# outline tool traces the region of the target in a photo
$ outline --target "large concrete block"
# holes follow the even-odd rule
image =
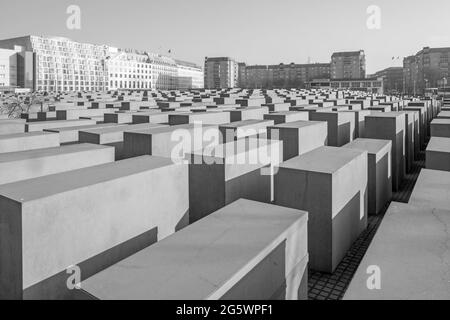
[[[410,172],[413,166],[415,150],[415,125],[418,125],[418,118],[416,123],[415,115],[416,111],[402,111],[405,115],[405,171]]]
[[[11,134],[24,133],[25,131],[25,122],[21,120],[23,119],[14,120],[16,119],[13,119],[9,120],[0,120],[0,135]]]
[[[449,262],[448,231],[450,227],[450,211],[418,208],[407,204],[393,202],[389,208],[384,218],[352,280],[344,296],[344,300],[438,300],[442,299],[446,300],[450,299],[450,287],[448,283]],[[377,270],[382,271],[375,273],[381,277],[381,286],[377,289],[368,286],[369,277]]]
[[[103,119],[104,114],[106,113],[110,113],[115,109],[108,108],[104,108],[106,109],[83,109],[61,110],[57,110],[56,113],[57,120],[76,120],[82,118],[87,118],[100,117]]]
[[[60,143],[62,144],[66,144],[75,143],[79,141],[79,131],[83,131],[87,130],[114,127],[118,126],[117,124],[111,123],[106,123],[102,124],[99,124],[82,126],[66,127],[62,128],[44,129],[45,132],[50,132],[59,133],[60,139]]]
[[[307,211],[309,212],[308,238],[311,269],[319,271],[332,273],[338,265],[356,239],[367,228],[367,204],[368,168],[367,151],[344,148],[322,147],[301,156],[289,160],[281,164],[275,179],[275,204]]]
[[[190,162],[189,168],[190,212],[190,222],[192,223],[201,219],[221,208],[241,198],[269,203],[273,196],[273,167],[283,161],[282,143],[279,141],[250,138],[193,151],[189,156]]]
[[[60,128],[78,126],[93,125],[97,124],[95,120],[85,119],[79,119],[75,120],[60,120],[50,121],[34,122],[30,122],[26,123],[26,132],[37,132],[42,131],[48,129]]]
[[[314,112],[309,114],[310,120],[317,121],[326,121],[328,125],[328,145],[331,146],[340,147],[352,141],[355,134],[355,117],[353,114],[341,112]]]
[[[419,138],[421,149],[425,147],[425,143],[427,134],[427,125],[428,127],[427,120],[427,111],[425,106],[417,106],[408,105],[408,106],[403,108],[403,111],[415,111],[419,112]]]
[[[265,106],[269,108],[269,112],[285,112],[290,110],[291,104],[289,103],[270,103],[262,105]]]
[[[243,107],[261,107],[264,103],[265,105],[265,99],[263,98],[252,98],[248,99],[236,99],[236,104],[240,104]]]
[[[125,124],[131,124],[133,121],[132,116],[133,118],[133,113],[129,112],[119,112],[115,113],[105,113],[104,115],[103,122],[106,123]]]
[[[450,119],[434,119],[431,123],[430,125],[431,135],[433,137],[443,137],[450,138]]]
[[[169,123],[171,126],[176,125],[188,124],[199,123],[206,125],[216,125],[230,123],[230,113],[226,111],[221,112],[201,112],[189,113],[169,114]]]
[[[59,134],[55,133],[39,132],[35,132],[31,133],[22,133],[6,135],[0,135],[0,154],[3,153],[15,152],[38,149],[45,148],[56,147],[60,145]]]
[[[79,266],[83,280],[158,241],[163,239],[186,225],[188,214],[188,169],[186,165],[174,164],[168,159],[147,156],[18,182],[0,186],[0,222],[3,227],[0,236],[2,247],[0,265],[0,299],[56,299],[70,297],[73,292],[68,290],[67,281],[70,276],[65,270],[71,266]]]
[[[287,112],[279,112],[267,114],[264,115],[264,119],[267,120],[273,120],[275,123],[275,125],[299,121],[308,121],[309,119],[309,114],[305,112],[285,111]]]
[[[405,129],[406,117],[404,113],[394,112],[389,112],[387,113],[373,114],[369,116],[366,116],[366,131],[365,138],[391,140],[392,142],[392,172],[393,190],[398,191],[405,175]]]
[[[339,112],[344,112],[353,113],[355,117],[355,124],[354,139],[364,137],[365,129],[365,118],[366,116],[371,114],[370,110],[347,110],[349,111],[344,110]]]
[[[347,148],[363,150],[368,151],[368,213],[371,215],[376,215],[382,212],[392,197],[392,171],[391,167],[392,163],[391,155],[392,143],[390,140],[382,140],[358,138],[352,142],[342,147]]]
[[[169,115],[172,113],[166,112],[159,112],[153,111],[151,112],[142,112],[135,114],[133,114],[132,119],[133,124],[148,123],[164,124],[169,123]]]
[[[450,171],[450,138],[431,137],[426,150],[426,168],[429,169],[435,170]]]
[[[284,299],[288,300],[307,299],[307,213],[291,209],[241,199],[162,241],[101,272],[82,283],[80,296],[87,299],[116,300],[262,300]]]
[[[116,160],[124,159],[124,132],[130,132],[154,128],[164,127],[164,125],[145,123],[146,124],[128,125],[122,126],[106,127],[91,129],[84,129],[79,131],[79,143],[88,143],[104,145],[111,146],[115,147]]]
[[[268,139],[283,141],[283,158],[285,161],[298,156],[309,152],[317,148],[328,145],[328,139],[327,141],[328,134],[327,123],[320,121],[297,121],[278,125],[268,128]]]
[[[438,119],[450,119],[450,111],[441,111],[437,116]]]
[[[220,136],[220,143],[226,143],[235,141],[242,138],[250,138],[248,137],[267,139],[267,127],[275,125],[273,120],[245,120],[243,121],[235,122],[219,126]]]
[[[43,176],[68,171],[94,166],[114,161],[114,149],[111,147],[107,147],[89,144],[74,145],[33,150],[0,154],[0,184],[4,184]]]
[[[447,210],[450,208],[450,199],[449,195],[450,189],[450,172],[437,170],[422,169],[417,180],[410,198],[409,203],[410,204],[415,206],[431,208],[439,208]]]
[[[220,144],[220,133],[217,126],[209,125],[203,125],[190,124],[168,127],[163,127],[134,131],[129,131],[124,133],[124,157],[127,158],[145,155],[152,155],[166,157],[178,161],[185,158],[186,153],[189,153],[197,149],[201,149],[207,146],[212,146]]]
[[[240,108],[235,110],[231,110],[230,113],[231,118],[231,122],[234,122],[248,120],[264,120],[264,115],[268,114],[269,112],[268,107],[250,107],[246,108]]]

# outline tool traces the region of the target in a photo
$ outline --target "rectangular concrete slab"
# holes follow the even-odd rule
[[[0,154],[3,153],[15,152],[45,148],[56,147],[60,145],[59,134],[55,133],[41,132],[34,132],[32,133],[22,133],[6,135],[0,135]]]
[[[81,276],[83,280],[119,261],[172,234],[186,225],[188,218],[188,169],[186,165],[173,163],[170,159],[146,156],[13,183],[0,186],[0,225],[9,225],[0,234],[2,246],[0,265],[0,299],[53,299],[66,298],[74,292],[68,292],[66,283],[70,275],[65,270],[70,266],[77,265],[82,269]]]
[[[298,121],[289,123],[281,124],[268,128],[268,139],[283,141],[283,158],[285,161],[298,156],[309,152],[317,148],[328,145],[328,135],[327,122],[317,121]]]
[[[373,114],[369,116],[366,116],[366,129],[365,138],[387,140],[391,140],[392,144],[392,174],[393,190],[395,191],[399,190],[401,184],[404,178],[406,166],[405,159],[405,136],[406,128],[405,130],[406,117],[404,113],[394,112]]]
[[[106,300],[268,300],[276,297],[283,299],[305,299],[305,290],[301,288],[302,278],[306,276],[307,252],[307,213],[301,211],[240,199],[200,221],[90,278],[82,283],[81,295],[87,298]]]
[[[239,199],[244,198],[267,203],[271,202],[273,197],[273,185],[274,167],[282,162],[282,145],[280,141],[250,138],[197,150],[186,157],[190,160],[189,171],[190,211],[190,222],[192,223]]]
[[[234,122],[232,123],[219,126],[220,136],[220,143],[226,143],[235,141],[238,139],[249,137],[253,137],[267,139],[267,127],[275,125],[273,120],[245,120],[243,121]]]
[[[433,137],[441,137],[450,138],[450,119],[433,119],[430,125],[431,135]]]
[[[96,129],[114,127],[119,126],[114,123],[105,123],[103,124],[99,124],[80,126],[68,127],[48,129],[44,129],[44,132],[51,132],[58,133],[60,137],[60,144],[66,144],[79,142],[79,131],[86,131]]]
[[[75,120],[60,120],[50,121],[34,122],[30,122],[26,123],[26,132],[37,132],[42,131],[46,129],[60,128],[77,126],[94,125],[96,124],[96,121],[88,119],[79,119]]]
[[[0,154],[0,185],[4,184],[43,176],[68,171],[94,166],[114,161],[114,148],[88,144],[80,144],[74,145],[33,150]]]
[[[410,204],[416,206],[421,206],[429,208],[439,208],[447,210],[450,208],[450,172],[437,170],[422,169],[417,180],[409,201]]]
[[[265,114],[269,114],[269,110],[268,107],[248,107],[246,108],[240,108],[235,110],[231,110],[230,112],[231,122],[234,122],[248,120],[263,120]]]
[[[359,138],[348,144],[343,146],[345,148],[364,150],[368,152],[368,213],[371,215],[375,215],[381,213],[392,198],[392,171],[391,166],[392,162],[391,157],[392,142],[389,140],[383,140]]]
[[[326,121],[328,124],[328,145],[331,146],[340,147],[348,143],[354,139],[355,133],[355,117],[353,114],[340,112],[314,112],[309,115],[310,120],[317,121]]]
[[[9,120],[0,120],[0,135],[10,134],[23,133],[25,132],[25,123],[26,122],[13,120]]]
[[[189,124],[200,123],[206,125],[218,125],[223,124],[230,123],[230,114],[227,110],[222,112],[205,112],[189,113],[169,114],[169,124],[172,126],[176,125]]]
[[[431,137],[426,150],[426,168],[429,169],[435,170],[450,171],[450,138]]]
[[[321,147],[310,152],[282,163],[275,177],[275,204],[307,211],[309,212],[308,240],[311,268],[318,271],[332,273],[336,268],[353,243],[367,227],[367,196],[368,168],[367,151],[345,148]]]
[[[406,204],[393,202],[389,208],[350,284],[344,296],[344,300],[450,300],[450,287],[448,282],[449,262],[448,231],[450,227],[450,211],[439,209],[435,210],[420,208]],[[375,288],[367,285],[377,285],[376,277],[380,277],[380,288]]]
[[[275,125],[299,121],[308,121],[309,119],[309,114],[304,112],[287,111],[285,112],[277,112],[266,114],[264,115],[264,119],[267,120],[273,120],[275,123]]]

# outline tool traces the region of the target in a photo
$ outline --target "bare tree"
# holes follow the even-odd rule
[[[44,98],[40,95],[36,93],[31,94],[26,96],[22,96],[16,95],[5,98],[0,105],[0,114],[7,114],[9,118],[20,118],[22,113],[29,113],[32,106],[35,105],[40,105],[40,109],[43,113],[44,109]]]

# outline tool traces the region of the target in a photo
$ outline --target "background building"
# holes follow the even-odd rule
[[[409,94],[424,94],[426,88],[436,88],[448,86],[450,71],[449,59],[450,55],[450,47],[436,48],[425,47],[415,55],[404,58],[403,62],[404,74],[403,72],[405,92]]]
[[[245,66],[245,69],[240,68],[240,79],[245,79],[245,82],[240,81],[240,87],[251,88],[305,88],[307,82],[317,78],[330,78],[330,64],[326,63],[308,64],[298,64],[292,63],[290,64],[268,65],[261,65]]]
[[[177,65],[177,89],[182,90],[193,89],[197,89],[204,88],[204,77],[203,68],[193,63],[188,62],[179,60],[175,60]]]
[[[0,49],[0,90],[3,90],[17,87],[17,65],[18,55],[17,51],[13,50],[4,49]]]
[[[179,69],[177,62],[170,57],[160,55],[132,49],[121,49],[105,45],[99,45],[76,42],[66,38],[55,37],[26,36],[4,40],[0,40],[0,48],[18,51],[17,56],[17,86],[39,91],[103,91],[121,89],[158,89],[167,90],[176,89],[179,85],[178,77]],[[194,72],[193,68],[181,72]],[[197,68],[196,79],[197,84],[199,76]]]
[[[331,79],[360,79],[366,77],[366,63],[365,54],[363,50],[358,51],[348,52],[337,52],[332,54],[331,61]]]
[[[363,78],[359,79],[315,79],[307,84],[308,89],[314,88],[319,89],[335,89],[346,90],[361,91],[376,94],[384,94],[383,78]]]
[[[403,82],[404,72],[403,67],[391,67],[380,71],[376,73],[370,77],[379,78],[383,78],[384,94],[394,94],[398,93],[403,92]]]
[[[235,88],[239,86],[239,66],[237,62],[233,59],[228,57],[205,57],[205,66],[204,70],[205,74],[204,79],[205,88],[210,89]]]

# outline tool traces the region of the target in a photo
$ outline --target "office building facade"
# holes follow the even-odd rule
[[[197,89],[204,88],[204,77],[203,68],[193,63],[188,62],[179,60],[175,60],[177,67],[177,79],[178,83],[176,88],[180,90]]]
[[[380,71],[374,74],[373,77],[378,78],[383,78],[384,94],[395,94],[403,92],[404,81],[403,83],[404,72],[403,67],[391,67]]]

